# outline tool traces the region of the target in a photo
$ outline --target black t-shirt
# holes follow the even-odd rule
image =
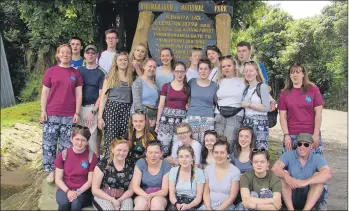
[[[87,69],[86,66],[80,66],[82,67],[78,67],[78,70],[82,76],[84,85],[83,84],[82,99],[82,104],[85,105],[95,104],[99,96],[99,90],[102,89],[103,83],[104,77],[105,79],[105,74],[102,69],[97,66],[97,68],[93,69]]]

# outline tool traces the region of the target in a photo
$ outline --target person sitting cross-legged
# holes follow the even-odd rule
[[[285,152],[274,165],[272,169],[275,174],[281,178],[282,184],[282,196],[288,210],[300,209],[305,210],[309,210],[313,209],[320,210],[327,210],[327,204],[325,200],[325,192],[324,185],[332,176],[332,172],[323,156],[318,154],[311,153],[313,148],[313,140],[311,134],[301,133],[297,137],[297,149],[292,151]]]

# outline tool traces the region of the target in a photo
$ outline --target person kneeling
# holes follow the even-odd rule
[[[88,141],[91,135],[89,128],[78,125],[73,130],[71,139],[72,147],[64,150],[58,155],[54,163],[56,168],[55,173],[55,182],[58,187],[56,194],[56,200],[58,204],[58,210],[82,210],[82,208],[90,205],[92,201],[92,196],[90,188],[92,183],[93,171],[97,163],[97,157],[88,147]]]
[[[281,178],[283,188],[282,193],[283,199],[288,210],[292,210],[296,209],[307,210],[315,209],[320,210],[327,210],[327,205],[324,197],[325,193],[324,185],[332,176],[331,170],[328,166],[327,163],[322,155],[312,153],[313,143],[312,134],[300,133],[297,137],[297,149],[292,151],[285,152],[274,165],[272,169],[277,176]],[[287,168],[287,171],[283,170]]]
[[[128,153],[130,148],[130,144],[127,140],[120,138],[113,140],[110,146],[110,159],[104,158],[97,164],[94,170],[94,175],[92,185],[92,192],[94,196],[93,201],[94,207],[98,210],[133,210],[133,205],[132,196],[134,192],[132,191],[131,186],[131,181],[133,176],[134,164],[133,159],[127,158]]]
[[[252,163],[253,169],[249,171],[244,173],[241,177],[240,181],[242,204],[243,208],[239,204],[239,209],[235,208],[238,210],[246,209],[263,210],[279,210],[281,207],[281,199],[282,185],[280,180],[273,172],[269,170],[270,158],[268,152],[263,148],[259,149],[252,149]]]

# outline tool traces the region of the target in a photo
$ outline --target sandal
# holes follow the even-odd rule
[[[53,183],[55,178],[54,179],[55,176],[54,171],[51,171],[47,177],[46,176],[46,181],[49,183]]]

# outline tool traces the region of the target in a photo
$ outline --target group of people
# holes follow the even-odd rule
[[[327,183],[331,176],[331,171],[322,155],[322,142],[320,130],[323,101],[318,88],[308,79],[307,72],[301,64],[295,63],[288,70],[285,88],[281,93],[278,105],[282,130],[284,134],[283,154],[273,166],[269,168],[268,140],[269,130],[268,113],[276,109],[276,103],[269,93],[267,73],[263,65],[251,59],[251,45],[247,42],[240,42],[237,46],[237,56],[223,55],[217,46],[208,46],[204,49],[193,48],[187,65],[176,60],[171,48],[163,48],[160,52],[161,66],[157,66],[156,61],[148,56],[148,50],[146,44],[139,44],[129,53],[115,50],[118,39],[116,30],[110,29],[105,32],[107,49],[99,54],[95,45],[86,45],[83,58],[80,54],[84,42],[75,36],[66,44],[57,47],[57,65],[49,68],[44,75],[41,99],[41,121],[43,125],[43,169],[49,173],[46,181],[55,183],[58,187],[56,196],[59,210],[80,210],[92,202],[97,210],[164,210],[186,210],[190,209],[217,210],[234,209],[279,210],[282,205],[282,199],[287,209],[326,209]],[[103,150],[100,148],[103,136]]]

